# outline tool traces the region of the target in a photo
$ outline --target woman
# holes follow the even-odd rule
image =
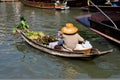
[[[71,51],[75,49],[74,48],[76,47],[76,43],[77,45],[80,41],[81,43],[85,41],[84,40],[77,32],[78,32],[78,28],[76,27],[71,23],[67,23],[66,26],[65,26],[61,29],[62,35],[62,39],[64,43],[63,42],[63,47]]]

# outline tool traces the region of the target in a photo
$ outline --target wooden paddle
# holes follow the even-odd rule
[[[118,28],[111,18],[107,15],[96,5],[90,0],[88,0],[88,5],[90,5],[90,3],[98,9],[103,15],[109,19],[116,29],[118,29]]]

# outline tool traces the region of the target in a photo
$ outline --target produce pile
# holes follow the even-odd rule
[[[51,42],[53,42],[57,40],[52,36],[48,35],[43,32],[39,31],[41,32],[30,31],[26,33],[27,37],[32,40],[40,44],[43,44],[47,45]]]
[[[21,23],[20,23],[13,28],[13,33],[16,33],[17,32],[17,28],[18,29],[25,33],[28,38],[40,44],[44,44],[47,45],[51,42],[53,42],[57,40],[52,36],[48,35],[41,31],[38,32],[29,30],[29,25],[24,18],[25,17],[20,17]]]

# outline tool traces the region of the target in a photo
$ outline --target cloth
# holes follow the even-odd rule
[[[89,41],[86,40],[85,42],[81,44],[77,44],[74,50],[85,50],[93,48],[92,47],[92,46]]]
[[[54,42],[50,42],[48,47],[54,49],[55,46],[58,45],[58,41]]]
[[[59,46],[63,46],[63,40],[59,40],[58,43]]]

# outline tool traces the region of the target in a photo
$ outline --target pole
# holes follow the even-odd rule
[[[116,25],[110,17],[108,16],[97,6],[90,0],[88,1],[94,6],[106,17],[110,20],[116,29],[118,29]]]

